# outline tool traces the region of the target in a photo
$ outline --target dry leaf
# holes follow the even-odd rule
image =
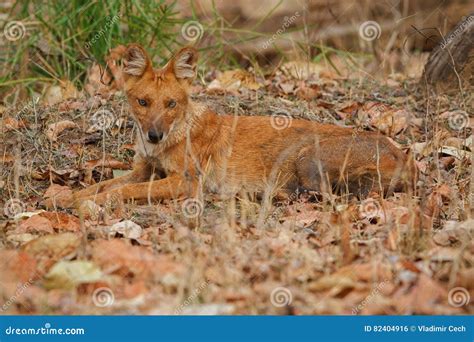
[[[54,233],[53,227],[49,219],[43,217],[38,214],[31,217],[21,222],[17,229],[16,228],[15,233],[45,233],[43,232],[50,233]]]
[[[92,253],[93,260],[103,269],[105,273],[126,276],[133,275],[134,278],[146,280],[151,280],[165,276],[165,275],[183,271],[181,265],[173,262],[169,256],[163,255],[157,257],[145,247],[139,246],[133,246],[126,240],[120,239],[114,239],[109,241],[103,240],[98,240],[94,242]]]
[[[123,70],[122,64],[120,62],[126,50],[126,46],[120,45],[110,50],[110,52],[106,57],[106,68],[94,63],[90,69],[88,70],[85,87],[86,92],[91,96],[98,96],[103,99],[109,99],[124,87]]]
[[[37,277],[36,270],[36,261],[33,257],[26,253],[22,251],[10,250],[0,250],[0,271],[1,277],[0,286],[5,282],[13,282],[17,283],[19,282],[24,283],[32,280]]]
[[[60,206],[60,207],[70,203],[73,199],[73,195],[72,191],[69,187],[56,184],[52,184],[46,191],[43,198],[47,199],[46,204],[48,207]]]
[[[363,105],[359,102],[349,101],[347,103],[347,101],[337,106],[337,111],[338,113],[343,119],[355,117],[359,109]]]
[[[312,225],[313,223],[318,222],[327,217],[328,216],[324,213],[314,210],[303,210],[300,212],[298,212],[293,215],[289,215],[282,218],[283,221],[294,222],[297,226],[302,227],[307,227]]]
[[[142,233],[142,228],[138,225],[132,221],[128,220],[116,223],[109,228],[109,234],[113,234],[118,233],[129,239],[138,239],[141,237]]]
[[[317,292],[324,291],[329,291],[329,296],[333,297],[344,291],[351,290],[357,288],[364,288],[364,286],[354,281],[352,277],[346,276],[342,276],[334,274],[325,276],[310,284],[309,285],[309,290]]]
[[[44,97],[44,101],[46,104],[51,106],[60,103],[65,100],[72,98],[76,98],[80,97],[80,93],[71,81],[67,80],[61,80],[59,85],[52,85],[47,88]]]
[[[454,157],[458,159],[470,158],[472,152],[450,146],[442,146],[438,149],[438,153],[449,155]]]
[[[280,88],[283,92],[285,94],[293,94],[294,91],[296,86],[293,83],[289,82],[281,82],[278,84]]]
[[[80,222],[78,218],[72,215],[64,213],[58,212],[41,212],[40,216],[47,218],[51,223],[53,228],[60,231],[70,231],[75,232],[80,230]]]
[[[86,200],[81,202],[79,208],[79,212],[83,215],[85,219],[97,220],[102,212],[102,209],[99,205],[94,202],[90,200]]]
[[[111,49],[110,53],[106,58],[107,65],[110,71],[113,76],[116,88],[120,90],[124,88],[123,70],[122,66],[119,61],[126,50],[126,46],[120,45],[115,48]]]
[[[308,101],[310,101],[320,96],[320,87],[316,84],[312,84],[306,85],[306,83],[305,82],[301,82],[296,91],[296,95],[301,99]],[[319,106],[323,106],[323,102],[319,102],[318,104]]]
[[[80,245],[81,241],[81,235],[70,233],[62,233],[58,234],[53,234],[42,236],[33,240],[22,246],[23,250],[34,257],[38,262],[38,270],[42,273],[46,272],[52,265],[62,258],[73,256]]]
[[[48,289],[58,288],[61,289],[72,289],[81,284],[86,283],[91,283],[100,281],[104,279],[104,276],[100,269],[93,262],[77,260],[75,261],[61,261],[55,264],[44,277],[43,285]]]
[[[70,128],[74,128],[78,126],[73,122],[68,120],[64,120],[56,123],[50,124],[46,132],[46,135],[50,141],[54,142],[57,141],[58,136],[65,130]]]
[[[86,111],[87,109],[87,104],[85,101],[69,100],[61,103],[58,107],[58,112],[63,113],[76,110],[79,111]]]
[[[424,215],[429,216],[427,217],[437,218],[443,206],[444,201],[450,201],[453,195],[452,188],[447,184],[441,184],[435,188],[426,201],[424,208]]]
[[[24,233],[16,234],[12,233],[14,234],[8,234],[6,240],[14,244],[19,244],[21,245],[28,242],[33,240],[37,238],[37,236],[33,234],[28,233]]]
[[[87,72],[87,76],[84,88],[90,96],[98,96],[104,99],[110,99],[117,90],[114,86],[112,79],[108,71],[98,64],[94,63]]]
[[[357,121],[358,124],[364,126],[372,126],[388,136],[395,136],[407,128],[409,123],[410,113],[402,109],[394,109],[385,104],[376,102],[366,102],[358,112]]]
[[[27,125],[24,120],[19,120],[9,117],[5,117],[0,123],[0,127],[6,132],[13,130],[17,130],[22,129],[27,127]]]
[[[416,285],[412,288],[408,294],[405,294],[403,290],[399,290],[393,297],[394,299],[393,304],[396,306],[398,314],[436,314],[435,305],[447,301],[448,295],[447,291],[442,287],[438,283],[422,273],[419,276]]]
[[[208,85],[208,89],[211,90],[237,91],[242,87],[253,90],[258,90],[261,86],[255,79],[253,75],[246,71],[239,69],[234,70],[229,70],[219,73],[218,77]]]

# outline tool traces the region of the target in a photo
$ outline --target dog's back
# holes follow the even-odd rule
[[[325,186],[364,196],[370,191],[390,192],[401,188],[405,181],[413,176],[408,157],[397,148],[385,137],[377,133],[363,131],[359,132],[349,128],[320,124],[304,120],[292,120],[288,126],[283,129],[276,129],[273,124],[273,118],[266,116],[220,116],[209,111],[198,122],[190,135],[192,154],[199,160],[197,167],[205,171],[207,184],[211,190],[221,192],[235,192],[243,188],[259,191],[270,185],[290,191],[298,187],[303,187],[309,190],[320,190]],[[186,156],[186,147],[184,141],[181,147],[169,152],[171,156],[163,156],[166,160],[171,159],[176,161],[175,153]],[[180,168],[185,167],[185,157],[180,163],[176,163],[170,172],[176,172]]]

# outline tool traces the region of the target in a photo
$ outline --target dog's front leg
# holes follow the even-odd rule
[[[148,200],[170,199],[181,197],[185,195],[190,196],[194,196],[196,192],[196,182],[187,180],[185,180],[181,175],[175,174],[162,179],[148,182],[144,182],[132,184],[127,184],[118,188],[107,191],[91,196],[79,199],[79,201],[90,200],[98,204],[103,204],[111,200],[118,200],[123,201],[130,200],[134,200],[142,202]]]
[[[79,199],[95,195],[102,192],[106,192],[119,187],[132,183],[142,182],[148,179],[151,175],[151,171],[149,166],[145,163],[134,164],[134,169],[129,173],[119,177],[97,183],[79,191],[74,194],[74,198]]]
[[[132,171],[131,173],[122,176],[97,183],[74,193],[74,197],[78,198],[78,199],[87,197],[93,195],[119,187],[127,184],[132,182],[137,177],[136,173]]]
[[[41,203],[48,208],[58,207],[69,208],[73,206],[75,202],[79,202],[84,199],[102,192],[106,192],[116,188],[118,188],[128,184],[142,182],[149,178],[152,172],[151,167],[144,161],[139,161],[134,164],[133,170],[129,173],[120,177],[104,181],[98,183],[76,192],[69,198],[64,198],[60,199],[54,198],[48,198]]]
[[[74,203],[91,196],[115,188],[120,187],[131,182],[134,178],[134,173],[132,173],[116,178],[104,181],[97,183],[77,192],[73,193],[70,198],[63,198],[59,199],[55,198],[51,198],[45,199],[42,203],[45,207],[50,208],[58,207],[65,208],[71,208],[74,204]]]

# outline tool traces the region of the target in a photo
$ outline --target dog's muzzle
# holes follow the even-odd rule
[[[160,142],[163,138],[163,132],[158,132],[153,128],[149,130],[148,131],[147,136],[147,140],[151,143],[156,144]]]

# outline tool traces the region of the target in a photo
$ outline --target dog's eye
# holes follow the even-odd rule
[[[176,106],[176,101],[174,100],[170,100],[168,103],[168,107],[171,108],[177,107]]]
[[[145,106],[143,107],[147,106],[147,101],[143,99],[137,99],[137,101],[140,106]]]

